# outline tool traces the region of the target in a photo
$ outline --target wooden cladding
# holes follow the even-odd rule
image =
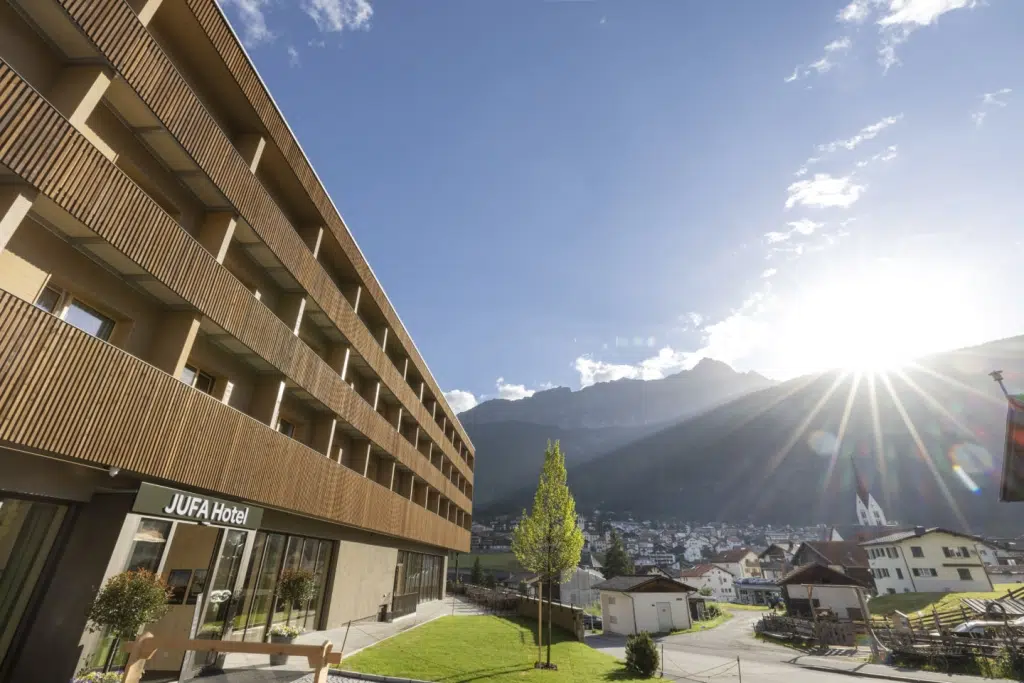
[[[397,432],[385,418],[376,412],[317,355],[143,191],[107,159],[7,65],[0,60],[0,162],[75,219],[111,245],[310,394],[417,475],[469,513],[472,501]]]
[[[128,4],[121,0],[58,0],[69,15],[199,165],[217,185],[241,215],[379,375],[384,383],[406,406],[467,479],[472,481],[472,472],[411,389],[333,283],[240,155]],[[382,290],[281,117],[243,56],[231,55],[225,60],[237,80],[240,69],[248,72],[246,93],[262,120],[356,270],[393,331],[426,381],[465,444],[471,443],[443,400],[442,394]],[[188,2],[221,55],[232,46],[241,51],[213,3],[203,8],[202,3]]]
[[[395,536],[411,538],[437,546],[469,550],[469,532],[356,473],[134,357],[71,326],[8,293],[0,294],[0,421],[0,442],[19,448],[83,461],[180,485],[225,494],[259,504]]]
[[[427,369],[426,365],[366,262],[363,256],[299,145],[229,27],[215,0],[185,0],[264,125],[280,151],[286,159],[312,201],[367,285],[367,290],[384,314],[412,361],[420,371],[462,440],[472,450],[468,436],[443,398],[442,392]]]

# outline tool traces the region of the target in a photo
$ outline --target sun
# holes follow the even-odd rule
[[[954,277],[944,277],[942,273],[926,272],[909,264],[891,262],[868,268],[830,274],[818,282],[805,285],[796,305],[790,313],[785,335],[794,362],[809,371],[836,367],[859,372],[883,372],[897,370],[920,356],[963,345],[965,320],[960,313],[968,309],[965,283]]]

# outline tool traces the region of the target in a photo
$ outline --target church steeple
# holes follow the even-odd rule
[[[887,524],[887,519],[881,507],[870,493],[864,480],[861,476],[852,457],[851,464],[856,486],[856,508],[858,523],[863,526],[883,526]]]

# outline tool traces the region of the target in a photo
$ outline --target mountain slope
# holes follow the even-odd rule
[[[738,520],[749,519],[769,523],[855,522],[853,462],[892,521],[1011,533],[1024,531],[1020,506],[997,503],[1006,403],[986,372],[1004,369],[1011,389],[1024,387],[1024,337],[1020,337],[923,359],[917,367],[877,376],[832,372],[798,379],[748,395],[611,451],[589,462],[570,468],[569,481],[581,510],[602,509],[630,512],[643,517]],[[525,490],[490,511],[516,510],[531,493]]]
[[[746,393],[773,385],[772,381],[756,373],[738,373],[726,364],[705,358],[692,369],[658,380],[624,379],[596,384],[577,391],[562,387],[536,393],[531,397],[515,401],[499,399],[489,400],[459,415],[459,419],[467,429],[476,424],[499,422],[518,422],[551,425],[569,429],[654,424],[694,414]]]
[[[773,382],[755,373],[737,373],[726,364],[711,360],[701,360],[694,368],[660,380],[622,380],[598,384],[575,392],[565,388],[552,389],[518,401],[500,400],[487,401],[459,416],[476,449],[477,465],[475,476],[474,503],[479,507],[509,495],[521,487],[536,485],[547,440],[560,440],[569,465],[579,465],[613,449],[650,434],[682,417],[693,415],[751,391],[771,386]]]

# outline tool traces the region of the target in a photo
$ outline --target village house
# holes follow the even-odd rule
[[[873,579],[868,560],[868,554],[858,543],[847,541],[809,541],[800,544],[793,556],[791,564],[796,567],[812,563],[819,564],[851,577],[862,585],[870,588],[873,584]]]
[[[593,586],[600,591],[604,632],[625,635],[631,635],[645,631],[651,633],[666,633],[676,630],[691,628],[692,616],[689,595],[697,593],[693,587],[660,575],[618,576]]]
[[[838,618],[862,621],[867,597],[865,587],[856,580],[845,574],[818,563],[810,563],[796,568],[781,579],[779,583],[788,616],[812,617],[812,607],[820,616],[823,610],[828,610]]]
[[[711,592],[711,597],[718,601],[727,602],[734,602],[737,598],[734,587],[734,576],[729,572],[714,564],[701,564],[689,569],[680,570],[678,578],[685,583],[698,589],[709,588]]]
[[[761,576],[758,554],[746,547],[720,552],[710,559],[710,563],[719,567],[732,574],[734,578],[753,578]]]
[[[940,528],[917,527],[913,530],[895,533],[860,544],[868,554],[872,576],[878,593],[941,592],[989,592],[994,588],[976,546],[980,539],[976,537]]]
[[[773,543],[760,553],[758,558],[763,578],[775,581],[780,579],[793,568],[792,562],[793,554],[800,544],[795,541],[783,541],[778,543]]]

